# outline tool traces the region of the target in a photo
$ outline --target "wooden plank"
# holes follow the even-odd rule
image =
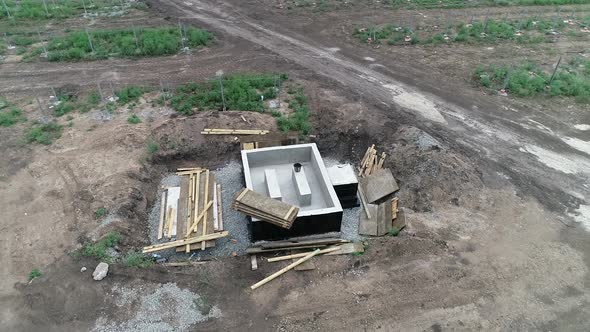
[[[220,232],[210,234],[203,236],[195,237],[187,239],[183,239],[155,245],[144,247],[142,251],[144,253],[159,251],[176,247],[180,246],[184,247],[184,245],[189,244],[210,240],[218,239],[219,238],[228,236],[229,233],[226,231]]]
[[[265,249],[276,248],[287,248],[300,246],[305,245],[315,245],[322,244],[326,245],[333,244],[348,243],[349,241],[344,239],[336,238],[324,238],[320,239],[313,239],[297,240],[279,241],[275,241],[263,243],[260,246]]]
[[[285,216],[290,216],[289,219],[285,220],[287,223],[292,224],[299,210],[299,208],[295,206],[279,201],[270,198],[253,191],[246,188],[242,191],[238,192],[232,206],[239,211],[244,206],[250,207],[249,214],[255,217],[257,217],[255,210],[261,211],[261,215],[266,214],[284,220]],[[284,227],[282,224],[278,226]]]
[[[274,262],[286,260],[303,257],[310,253],[308,252],[310,251],[307,252],[290,254],[290,255],[275,257],[267,259],[268,262]],[[325,254],[341,250],[341,245],[337,245],[339,246],[325,248],[320,250],[319,254]]]
[[[250,256],[251,260],[251,270],[253,271],[257,270],[258,266],[257,265],[257,257],[255,254]]]
[[[392,209],[391,198],[389,198],[379,204],[378,214],[377,221],[377,236],[382,236],[386,234],[391,230],[392,220]]]
[[[358,230],[359,234],[366,235],[376,236],[378,232],[377,220],[378,210],[378,205],[374,204],[368,204],[366,211],[370,213],[360,215],[359,228]]]
[[[198,167],[189,167],[187,168],[177,168],[177,172],[187,171],[202,170],[202,168]]]
[[[178,209],[177,213],[177,217],[176,238],[180,239],[184,238],[186,233],[187,213],[186,207],[187,205],[189,187],[189,177],[185,176],[182,176],[181,179],[179,199],[178,204],[181,208]]]
[[[191,230],[191,226],[198,222],[197,216],[199,215],[199,204],[200,182],[200,173],[197,173],[196,176],[195,184],[194,189],[193,187],[195,193],[193,197],[195,198],[193,214],[193,219],[191,223],[187,223],[187,228],[186,237],[189,237],[192,231]],[[185,247],[185,252],[188,253],[190,252],[191,248],[190,244]]]
[[[210,176],[209,170],[207,170],[205,176],[205,191],[204,204],[208,204],[210,202],[208,201],[209,195],[209,186]],[[208,209],[205,209],[204,219],[202,233],[203,236],[207,234],[207,228],[208,224],[207,220],[208,214]],[[206,246],[206,242],[202,242],[201,250],[205,250]]]
[[[173,216],[173,211],[175,210],[171,207],[168,207],[167,217],[167,221],[166,234],[169,239],[172,237]]]
[[[299,265],[312,258],[319,253],[320,249],[316,249],[316,250],[308,254],[304,257],[301,258],[295,262],[280,270],[267,277],[251,286],[250,288],[253,290],[269,282]]]
[[[364,247],[362,243],[363,242],[355,242],[351,243],[348,243],[340,245],[339,250],[338,250],[331,252],[325,254],[326,256],[333,255],[352,254],[353,253],[363,253],[364,251]]]
[[[189,176],[193,174],[199,173],[204,171],[204,169],[200,169],[202,170],[196,170],[180,171],[176,172],[176,175],[189,175]]]
[[[398,197],[394,197],[392,200],[391,205],[392,203],[392,220],[396,219],[397,218],[398,206]]]
[[[163,235],[163,230],[164,220],[166,209],[166,205],[167,189],[162,192],[161,200],[160,213],[160,218],[159,222],[157,239],[162,239]]]
[[[371,220],[371,216],[367,201],[364,195],[364,193],[361,187],[362,186],[358,186],[357,190],[364,210],[367,218]]]
[[[399,190],[399,188],[390,169],[382,169],[369,176],[359,179],[359,189],[363,193],[367,203],[373,203]]]
[[[217,198],[218,208],[218,222],[219,230],[223,230],[224,229],[223,224],[223,213],[222,209],[223,209],[222,199],[222,195],[221,184],[217,184],[217,192],[218,200]]]
[[[242,150],[251,150],[255,148],[254,143],[243,143],[242,146]]]
[[[397,217],[393,222],[392,227],[395,227],[396,229],[401,231],[406,225],[406,214],[404,209],[402,207],[398,213]]]
[[[321,245],[310,245],[294,247],[286,248],[273,248],[265,249],[257,247],[253,247],[246,249],[246,253],[249,254],[260,254],[273,252],[290,250],[297,249],[311,249],[327,247],[329,245],[323,245],[319,244]]]

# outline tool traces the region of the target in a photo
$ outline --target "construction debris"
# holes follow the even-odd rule
[[[390,170],[388,169],[381,169],[366,177],[360,179],[360,186],[361,188],[367,203],[374,203],[378,201],[383,199],[399,190],[399,188]]]
[[[236,129],[213,129],[205,128],[201,133],[201,134],[206,135],[265,135],[269,133],[271,131],[265,130],[258,130]]]
[[[305,257],[310,252],[303,252],[305,253],[301,253],[291,254],[283,256],[275,257],[267,259],[268,262],[274,262],[292,259],[295,258]],[[334,247],[330,247],[325,249],[321,249],[318,254],[325,254],[341,250],[341,246],[336,246]]]
[[[257,262],[257,257],[256,255],[252,255],[250,256],[251,260],[251,270],[253,271],[257,270],[258,267]]]
[[[376,171],[383,168],[384,163],[386,156],[384,152],[379,155],[373,143],[367,150],[364,156],[361,161],[359,168],[358,176],[361,177],[367,176],[372,174]]]
[[[312,252],[301,258],[295,262],[280,270],[267,277],[255,284],[250,287],[253,290],[265,284],[283,274],[294,268],[299,265],[312,258],[316,255],[321,251],[317,249]]]
[[[176,247],[177,252],[188,252],[199,249],[204,250],[209,247],[215,247],[215,239],[228,235],[223,230],[223,224],[221,218],[221,187],[215,184],[215,176],[207,169],[196,167],[189,168],[179,168],[176,174],[182,176],[180,187],[167,187],[162,194],[162,204],[160,208],[160,223],[158,229],[158,240],[165,236],[169,239],[174,237],[178,240],[144,248],[144,253],[162,250]]]
[[[235,194],[232,207],[236,210],[263,221],[268,222],[286,229],[290,229],[299,211],[299,207],[278,201],[257,193],[244,187],[242,190]]]

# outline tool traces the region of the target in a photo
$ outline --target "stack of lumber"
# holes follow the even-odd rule
[[[145,247],[143,252],[150,252],[172,248],[176,248],[176,252],[189,252],[193,250],[204,250],[209,247],[215,247],[215,239],[229,235],[223,231],[222,205],[221,198],[221,185],[215,183],[215,177],[208,169],[200,168],[179,168],[176,174],[181,176],[181,186],[169,188],[166,193],[169,198],[172,189],[178,188],[176,196],[172,196],[176,199],[176,209],[169,210],[165,208],[167,203],[163,201],[159,228],[158,239],[162,238],[163,233],[167,234],[169,239],[174,235],[177,240],[171,242]],[[173,231],[166,233],[159,231],[167,227]],[[168,213],[175,213],[174,218],[169,218]],[[169,220],[175,221],[170,224]]]
[[[299,211],[298,207],[273,199],[255,192],[247,188],[244,188],[236,193],[233,200],[232,207],[236,210],[250,216],[286,229],[290,229]]]
[[[361,177],[367,176],[372,174],[378,170],[383,168],[384,162],[386,155],[383,151],[379,156],[374,144],[367,149],[367,151],[362,159],[360,164],[358,176]]]
[[[201,134],[206,135],[265,135],[269,133],[271,131],[266,130],[262,130],[256,129],[252,130],[250,129],[215,129],[205,128],[201,133]]]

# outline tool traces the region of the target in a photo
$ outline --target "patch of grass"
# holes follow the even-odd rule
[[[75,109],[76,105],[72,102],[65,100],[63,100],[58,103],[55,107],[53,112],[56,117],[60,117],[66,114],[71,112]]]
[[[148,91],[148,89],[143,87],[133,86],[129,87],[126,87],[122,89],[115,92],[115,94],[118,98],[118,100],[117,100],[120,105],[124,105],[128,103],[133,101],[134,102],[138,100],[144,93]]]
[[[162,27],[158,28],[145,28],[114,30],[103,30],[85,31],[79,31],[71,32],[64,36],[51,39],[47,45],[49,61],[70,61],[104,59],[110,57],[129,57],[156,56],[176,54],[182,47],[183,43],[181,39],[180,32],[177,27]],[[207,45],[213,38],[212,34],[204,30],[188,26],[185,30],[186,37],[184,42],[186,46],[194,48]]]
[[[473,21],[469,23],[461,23],[450,25],[441,31],[437,28],[431,27],[421,27],[416,31],[409,27],[393,24],[388,24],[378,27],[354,27],[353,36],[366,43],[380,44],[386,41],[388,45],[409,44],[427,44],[432,45],[458,43],[495,43],[499,41],[514,41],[520,43],[537,43],[546,41],[550,42],[553,39],[545,37],[557,33],[576,30],[584,26],[584,23],[579,22],[572,26],[566,24],[561,20],[553,20],[534,17],[530,17],[524,20],[514,20],[502,19],[498,20],[490,19],[483,21]]]
[[[137,115],[133,114],[127,118],[127,122],[131,124],[137,124],[142,122],[140,118]]]
[[[147,268],[153,265],[153,260],[149,257],[140,252],[131,250],[127,254],[123,259],[122,263],[126,267],[130,267]]]
[[[115,111],[116,107],[115,103],[111,102],[107,102],[109,103],[105,104],[105,108],[107,112],[112,113]]]
[[[300,88],[293,94],[293,98],[289,100],[289,108],[294,111],[286,117],[281,114],[273,114],[277,120],[277,124],[280,130],[285,132],[290,131],[297,131],[303,135],[307,135],[310,130],[308,101],[302,88]]]
[[[551,72],[542,70],[540,67],[532,63],[527,63],[513,68],[506,66],[479,66],[474,73],[474,80],[480,85],[491,90],[497,90],[505,88],[510,95],[521,97],[545,96],[550,97],[558,96],[573,97],[578,103],[590,103],[590,60],[579,58],[575,58],[568,64],[562,64],[556,73],[554,79],[550,83]]]
[[[5,108],[0,106],[0,126],[5,127],[9,127],[17,123],[26,121],[26,119],[22,113],[22,111],[14,106],[10,106],[9,107],[7,103]]]
[[[41,271],[37,268],[33,268],[28,275],[29,282],[30,281],[34,279],[42,276],[42,275]]]
[[[96,219],[98,219],[104,217],[107,213],[108,212],[106,208],[102,207],[101,207],[97,209],[94,214]]]
[[[31,143],[37,143],[46,145],[50,145],[54,140],[61,137],[62,130],[62,126],[54,122],[44,124],[35,124],[31,127],[25,132],[25,138],[26,142]]]
[[[147,146],[146,149],[146,150],[149,155],[153,155],[155,153],[159,150],[159,145],[156,143],[158,142],[150,141]]]
[[[395,227],[393,227],[388,231],[388,235],[391,236],[398,236],[400,231],[400,230]]]
[[[226,105],[226,110],[251,111],[256,111],[263,112],[265,108],[262,98],[266,99],[270,98],[266,94],[276,97],[276,92],[275,87],[279,86],[281,82],[287,79],[287,74],[235,74],[237,75],[224,76],[222,80]],[[214,79],[204,83],[191,83],[177,87],[174,95],[170,100],[170,104],[176,111],[184,114],[191,115],[196,111],[209,110],[223,110],[223,104],[219,79]]]
[[[95,0],[82,2],[84,0],[60,0],[54,1],[48,0],[45,2],[37,0],[23,0],[19,1],[13,0],[3,0],[7,7],[0,1],[0,19],[8,18],[7,8],[12,18],[16,22],[21,22],[47,20],[54,19],[63,19],[73,17],[77,17],[85,13],[84,4],[86,7],[86,11],[90,14],[99,15],[121,10],[121,1],[113,2],[109,0]],[[131,7],[126,0],[123,8]],[[141,8],[141,6],[132,6],[135,8]]]
[[[107,253],[107,249],[115,246],[121,239],[121,235],[116,232],[111,232],[104,237],[100,240],[94,243],[86,242],[83,246],[78,253],[80,256],[87,257],[92,257],[96,259],[96,260],[110,262],[111,258]]]

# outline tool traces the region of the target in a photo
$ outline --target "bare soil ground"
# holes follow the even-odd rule
[[[217,330],[240,329],[293,331],[316,330],[588,330],[590,243],[584,226],[571,218],[590,199],[588,187],[589,155],[566,138],[590,141],[589,131],[576,130],[574,124],[590,124],[588,109],[569,100],[516,100],[483,94],[464,79],[471,66],[488,57],[551,59],[541,46],[537,53],[510,45],[495,45],[491,55],[485,47],[368,47],[350,38],[350,27],[359,20],[386,21],[388,13],[381,9],[341,10],[326,13],[285,11],[269,0],[183,1],[148,1],[153,16],[205,26],[218,35],[216,44],[195,54],[136,60],[112,60],[83,63],[8,63],[0,65],[0,92],[25,105],[31,97],[67,83],[92,90],[97,82],[113,81],[116,85],[174,83],[211,78],[219,68],[226,72],[271,71],[287,72],[305,87],[312,111],[312,128],[322,155],[355,163],[373,142],[390,154],[386,164],[400,181],[400,203],[408,213],[408,228],[398,236],[371,240],[365,255],[320,257],[315,271],[289,273],[252,293],[247,287],[279,268],[263,261],[257,271],[250,271],[248,257],[230,257],[195,267],[135,269],[113,264],[106,280],[94,283],[89,274],[97,262],[68,256],[87,239],[96,239],[114,229],[124,234],[119,252],[146,245],[146,213],[151,206],[160,176],[175,167],[196,164],[214,168],[238,157],[238,145],[198,134],[203,127],[244,125],[241,114],[259,128],[275,129],[274,119],[269,114],[204,112],[185,118],[145,101],[136,106],[145,121],[137,125],[127,124],[128,109],[117,109],[111,121],[100,120],[95,111],[76,116],[61,138],[49,147],[25,145],[20,138],[26,124],[0,129],[0,206],[4,212],[1,221],[1,326],[8,331],[74,331],[100,329],[105,321],[125,328],[144,311],[142,300],[121,300],[121,286],[143,295],[168,282],[195,293],[220,310],[221,314],[190,326],[189,330]],[[184,329],[178,313],[162,307],[167,328]],[[145,150],[148,139],[163,142],[161,149],[148,160]],[[555,45],[564,53],[585,44],[566,40]],[[40,267],[44,275],[27,284],[26,276],[33,267]],[[41,117],[33,103],[23,107],[28,118]],[[110,216],[96,220],[94,210],[106,206]],[[450,10],[435,15],[453,15]]]

